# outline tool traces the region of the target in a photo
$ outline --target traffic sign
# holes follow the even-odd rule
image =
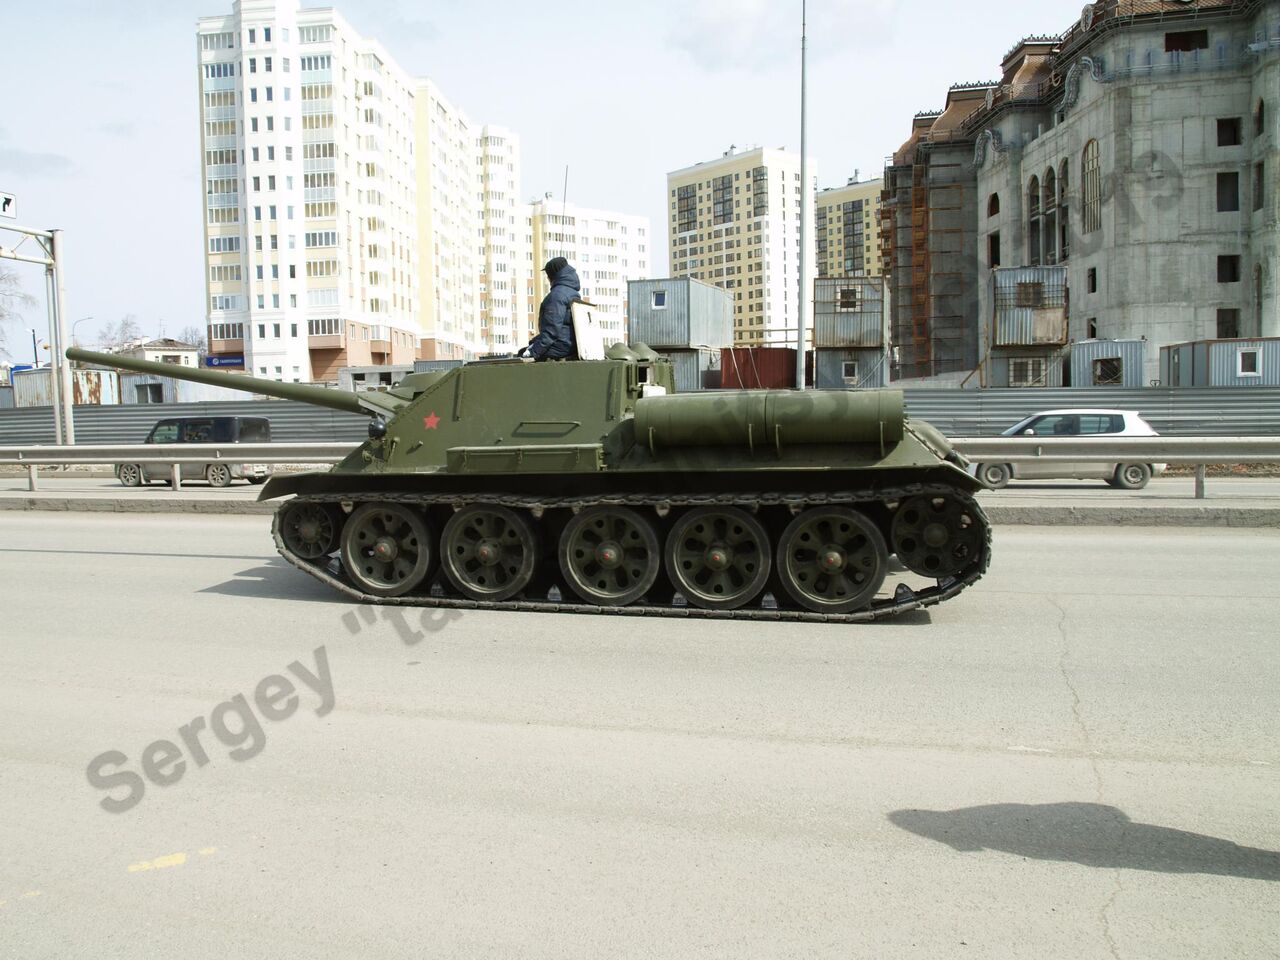
[[[0,216],[10,219],[16,219],[16,197],[9,194],[0,192]]]

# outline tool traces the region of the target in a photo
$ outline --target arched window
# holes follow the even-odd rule
[[[1102,180],[1101,175],[1099,146],[1097,140],[1090,140],[1085,146],[1082,156],[1082,181],[1083,193],[1082,234],[1088,234],[1100,229],[1102,224],[1101,209]]]
[[[1059,205],[1058,218],[1059,240],[1059,251],[1060,259],[1064,261],[1068,259],[1070,251],[1070,225],[1068,195],[1069,185],[1069,163],[1068,159],[1063,159],[1059,169],[1058,182],[1058,201]]]
[[[1034,266],[1041,264],[1042,201],[1039,177],[1033,176],[1030,181],[1027,191],[1028,229],[1028,264]]]
[[[1255,136],[1260,136],[1264,134],[1265,130],[1265,101],[1259,98],[1254,114],[1254,130]]]
[[[998,215],[1000,211],[1000,201],[997,193],[994,193],[989,196],[987,215],[991,217]]]
[[[1042,188],[1042,261],[1047,264],[1057,263],[1057,210],[1058,196],[1055,170],[1051,167],[1045,171]]]

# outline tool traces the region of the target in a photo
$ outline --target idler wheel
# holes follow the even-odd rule
[[[569,588],[585,602],[603,606],[619,606],[633,603],[646,593],[658,577],[661,566],[661,552],[653,525],[636,511],[620,506],[598,506],[581,511],[569,521],[560,537],[559,554],[561,570]]]
[[[821,613],[847,613],[869,606],[886,577],[888,566],[888,554],[884,539],[875,523],[858,511],[842,507],[815,507],[793,518],[779,539],[776,566],[780,582],[789,596],[804,608]]]
[[[498,601],[507,600],[524,590],[533,578],[539,553],[537,537],[529,520],[522,514],[502,506],[477,504],[458,510],[445,525],[441,540],[441,561],[445,575],[453,586],[468,599]]]
[[[979,559],[983,544],[982,526],[973,509],[964,501],[952,495],[927,495],[910,498],[902,503],[894,517],[891,530],[893,548],[899,559],[908,570],[923,576],[939,579],[955,575]]]
[[[737,609],[755,599],[766,585],[771,569],[771,550],[767,530],[750,514],[735,507],[701,507],[690,510],[677,520],[666,540],[666,567],[673,584],[691,605],[705,609]]]
[[[358,507],[347,520],[341,535],[341,557],[344,570],[359,589],[378,596],[397,597],[414,590],[427,578],[433,556],[433,541],[424,518],[408,507],[392,503],[370,503]]]
[[[290,503],[280,511],[279,531],[285,546],[300,559],[314,561],[327,557],[338,545],[338,524],[331,507],[315,503]]]

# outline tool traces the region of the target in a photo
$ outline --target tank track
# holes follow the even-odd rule
[[[272,532],[278,551],[291,564],[355,601],[363,603],[434,608],[696,618],[821,623],[852,623],[873,621],[936,605],[953,597],[981,578],[989,566],[992,528],[979,504],[967,492],[948,484],[928,483],[862,490],[821,493],[696,494],[684,496],[649,494],[603,495],[580,497],[544,497],[509,494],[486,494],[472,498],[454,494],[382,493],[361,496],[348,493],[301,495],[285,501],[273,517]],[[548,510],[584,508],[601,505],[656,509],[713,506],[808,508],[827,505],[885,504],[920,495],[954,497],[964,502],[982,529],[982,549],[979,556],[959,573],[937,581],[935,585],[917,591],[900,582],[891,598],[875,599],[869,608],[849,613],[825,614],[799,609],[769,609],[758,605],[731,610],[698,608],[691,605],[638,603],[624,606],[605,606],[573,601],[519,599],[497,602],[426,593],[389,597],[368,594],[352,586],[340,574],[340,563],[331,556],[323,564],[293,555],[284,543],[279,526],[284,510],[299,503],[335,504],[369,502],[388,502],[422,507],[463,506],[473,501],[532,511],[536,517]]]

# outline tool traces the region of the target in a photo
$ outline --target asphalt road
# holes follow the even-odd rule
[[[990,575],[954,602],[888,623],[857,627],[473,613],[427,623],[364,619],[274,556],[263,518],[0,513],[0,958],[496,957],[1253,958],[1280,956],[1280,531],[998,527]],[[97,772],[132,775],[137,783],[91,787],[86,768],[110,750],[125,754]],[[135,795],[136,805],[112,814],[99,804]]]

